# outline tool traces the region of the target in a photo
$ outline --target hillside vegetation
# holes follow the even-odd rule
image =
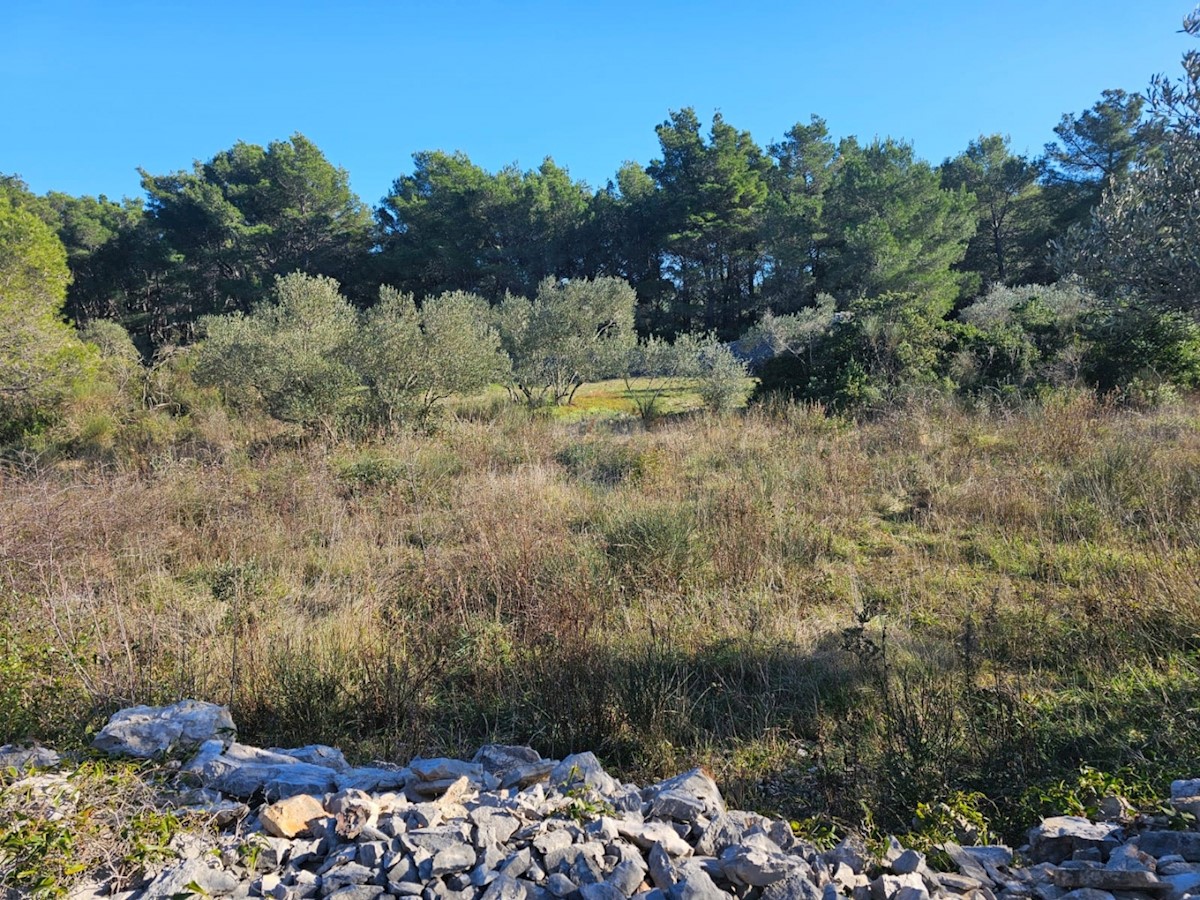
[[[1090,111],[1064,116],[1042,158],[1015,155],[997,134],[934,167],[901,140],[834,140],[816,116],[765,149],[716,115],[706,136],[693,110],[676,110],[657,129],[662,159],[627,166],[594,193],[548,159],[537,171],[484,172],[462,154],[422,153],[373,211],[350,191],[348,176],[301,135],[263,147],[241,143],[184,173],[144,175],[145,201],[32,194],[17,177],[0,177],[0,741],[40,740],[78,748],[114,708],[190,697],[229,704],[246,740],[263,746],[331,742],[362,758],[469,753],[484,741],[529,743],[550,758],[590,749],[618,773],[649,779],[705,763],[739,807],[784,813],[815,834],[835,822],[906,828],[915,810],[930,829],[965,820],[1009,835],[1042,812],[1083,812],[1116,786],[1128,798],[1163,796],[1163,779],[1200,773],[1200,51],[1186,53],[1182,79],[1155,78],[1145,96],[1109,90]],[[1200,10],[1183,27],[1200,37]]]
[[[1200,684],[1200,405],[1142,411],[1105,405],[1087,394],[1062,394],[1043,404],[987,409],[931,399],[856,424],[807,405],[774,404],[731,415],[692,414],[647,428],[631,417],[564,423],[508,406],[464,407],[435,431],[368,442],[274,439],[239,444],[216,432],[137,467],[9,469],[0,526],[4,604],[0,632],[0,739],[79,743],[117,706],[190,696],[230,703],[247,740],[264,745],[337,742],[364,758],[469,752],[482,741],[527,742],[551,756],[591,748],[618,771],[650,776],[705,762],[741,803],[801,816],[857,818],[861,799],[903,824],[918,803],[981,789],[995,823],[1020,822],[1062,778],[1075,785],[1080,764],[1154,780],[1196,771]]]

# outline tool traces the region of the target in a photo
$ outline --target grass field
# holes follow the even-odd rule
[[[865,802],[883,827],[907,827],[918,804],[949,799],[956,808],[980,806],[1000,831],[1026,825],[1033,810],[1077,808],[1114,779],[1131,793],[1165,790],[1165,780],[1200,768],[1200,404],[1138,412],[1067,394],[1027,408],[968,409],[942,401],[911,405],[855,424],[800,405],[664,417],[646,426],[630,414],[623,384],[581,388],[573,407],[546,418],[486,397],[462,404],[433,431],[365,442],[233,438],[219,431],[123,464],[7,469],[0,484],[0,742],[30,738],[79,746],[116,706],[191,696],[230,704],[247,740],[264,746],[335,742],[361,758],[470,753],[482,741],[528,742],[548,756],[592,748],[616,771],[645,778],[707,763],[735,804],[824,821],[860,821]],[[668,412],[694,410],[695,396],[679,385],[665,398]]]

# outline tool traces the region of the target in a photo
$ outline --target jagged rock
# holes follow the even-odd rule
[[[904,889],[910,889],[928,900],[928,891],[920,875],[913,873],[905,875],[881,875],[870,883],[870,889],[872,900],[896,900]],[[918,900],[915,896],[911,900]]]
[[[1071,857],[1073,853],[1081,849],[1094,848],[1105,854],[1119,845],[1120,828],[1110,823],[1093,823],[1088,819],[1072,816],[1059,816],[1046,819],[1029,832],[1029,857],[1035,862],[1049,862],[1057,864]]]
[[[824,894],[807,876],[800,872],[796,872],[783,879],[765,887],[762,893],[762,900],[823,900]]]
[[[319,883],[319,876],[312,872],[307,870],[299,870],[295,876],[295,886],[306,891],[310,886],[315,888]]]
[[[321,894],[326,896],[348,885],[364,885],[372,882],[376,875],[375,871],[356,862],[347,862],[330,869],[322,874],[321,883]]]
[[[212,857],[180,861],[168,866],[146,887],[142,896],[143,900],[169,900],[179,895],[190,895],[195,892],[189,885],[196,885],[209,895],[224,896],[232,894],[241,882],[235,875],[216,865]]]
[[[977,880],[966,875],[955,873],[937,873],[936,878],[940,885],[953,893],[962,894],[968,894],[983,887],[982,883]]]
[[[1059,894],[1058,900],[1115,900],[1112,894],[1099,890],[1087,888],[1082,888],[1065,893]]]
[[[650,802],[649,816],[656,818],[669,818],[684,822],[697,823],[705,813],[705,805],[700,799],[690,796],[682,791],[666,790],[657,794]]]
[[[619,838],[619,832],[615,820],[607,816],[602,816],[584,825],[584,831],[591,837],[604,843],[611,843]]]
[[[357,845],[348,845],[338,848],[335,852],[327,854],[323,863],[317,870],[318,874],[323,875],[334,868],[357,860]]]
[[[626,785],[606,798],[616,812],[621,813],[640,813],[643,804],[640,791],[636,786]]]
[[[1154,857],[1140,850],[1133,844],[1125,844],[1113,850],[1106,865],[1106,869],[1134,871],[1155,872],[1157,868],[1157,862]]]
[[[667,891],[679,880],[679,874],[666,849],[660,844],[656,843],[651,847],[647,858],[648,862],[648,872],[652,883],[660,890]]]
[[[571,844],[565,847],[547,852],[543,857],[543,865],[546,872],[563,871],[567,868],[576,882],[589,883],[600,880],[605,846],[597,842],[588,842],[579,844]]]
[[[203,743],[197,753],[184,768],[183,772],[198,777],[204,785],[240,799],[248,799],[260,793],[272,801],[304,793],[316,795],[330,792],[335,788],[337,772],[325,766],[304,763],[287,755],[234,743],[225,748],[214,740]]]
[[[313,822],[327,815],[326,809],[317,798],[307,794],[298,794],[267,806],[259,813],[259,819],[267,833],[276,837],[289,839],[304,835],[311,835]]]
[[[582,900],[626,900],[626,895],[612,885],[605,882],[599,882],[582,885],[579,889],[579,893]]]
[[[1000,868],[1010,866],[1013,861],[1013,850],[1009,847],[1001,845],[980,845],[978,846],[965,846],[961,848],[966,854],[985,867]]]
[[[136,706],[121,710],[114,714],[92,742],[93,748],[111,755],[122,755],[149,759],[176,749],[189,749],[200,745],[209,740],[219,740],[228,745],[236,736],[236,728],[227,707],[193,700],[185,700],[165,707]]]
[[[432,863],[431,873],[434,877],[468,871],[476,865],[476,855],[473,848],[465,844],[448,847],[435,853]]]
[[[977,881],[982,885],[987,886],[994,884],[984,865],[964,848],[953,842],[947,842],[940,847],[950,858],[959,869],[961,873]]]
[[[319,765],[329,768],[336,772],[347,772],[351,767],[340,750],[336,748],[324,745],[307,745],[302,747],[289,749],[279,748],[268,748],[267,752],[289,757],[308,764]]]
[[[1161,876],[1161,881],[1169,886],[1168,900],[1178,900],[1186,894],[1195,894],[1200,893],[1200,873],[1194,872],[1186,872],[1177,874]]]
[[[620,835],[632,841],[644,849],[648,849],[659,843],[671,856],[690,856],[693,848],[674,831],[668,824],[660,822],[634,823],[623,820],[617,822],[617,828]]]
[[[256,889],[259,894],[263,896],[268,896],[274,893],[277,888],[281,886],[282,880],[278,874],[272,873],[265,873],[252,886],[252,890]]]
[[[1171,799],[1174,800],[1185,798],[1190,798],[1200,796],[1200,778],[1194,778],[1190,779],[1180,779],[1172,781],[1170,788]]]
[[[712,856],[717,856],[728,847],[741,842],[745,830],[743,826],[733,818],[727,815],[719,815],[711,820],[701,833],[696,844],[696,852],[701,855]]]
[[[503,874],[509,875],[514,878],[519,878],[530,869],[533,863],[532,854],[529,848],[525,847],[510,856],[503,865],[499,871]]]
[[[726,849],[721,855],[721,865],[726,878],[736,883],[760,887],[786,879],[804,865],[802,861],[793,856],[742,845],[735,845]]]
[[[403,883],[419,884],[418,866],[411,855],[404,855],[394,862],[392,866],[387,869],[386,878],[390,890],[394,893],[398,884]],[[481,886],[485,883],[481,881],[477,886]]]
[[[1160,876],[1181,874],[1195,872],[1200,872],[1200,865],[1186,862],[1181,856],[1167,855],[1156,860],[1156,871]]]
[[[918,851],[909,849],[902,852],[891,862],[891,868],[893,872],[898,875],[909,874],[916,872],[925,864],[925,856]]]
[[[475,825],[475,846],[481,848],[488,846],[503,846],[521,826],[521,821],[509,812],[501,809],[485,807],[477,807],[469,811],[467,819]]]
[[[565,829],[556,829],[543,832],[533,839],[532,844],[535,849],[544,856],[551,852],[564,849],[573,843],[574,837]]]
[[[667,893],[668,900],[725,900],[729,895],[725,892],[720,890],[708,875],[699,871],[694,871],[684,879],[676,883]]]
[[[357,767],[335,772],[335,783],[338,790],[356,789],[367,792],[391,791],[404,789],[408,783],[410,775],[409,770],[399,768]]]
[[[672,808],[680,812],[686,812],[692,804],[684,802],[680,807],[680,801],[692,801],[699,805],[700,811],[709,818],[726,814],[726,805],[715,782],[707,772],[700,768],[696,768],[658,783],[646,789],[643,793],[643,798],[651,802],[651,810],[662,795],[673,795],[666,802],[668,808]],[[695,822],[695,817],[688,818],[669,812],[667,814],[684,821]]]
[[[445,782],[449,784],[461,777],[465,776],[469,779],[477,782],[481,781],[484,771],[480,764],[445,758],[422,759],[417,757],[407,766],[416,780],[423,782]]]
[[[861,839],[855,835],[848,835],[835,847],[823,854],[826,861],[833,865],[840,863],[847,865],[855,874],[863,873],[870,855]]]
[[[37,746],[23,748],[12,745],[2,745],[0,749],[0,770],[15,769],[19,771],[34,768],[52,768],[58,766],[61,761],[60,755],[48,748]]]
[[[527,896],[527,889],[518,879],[505,875],[500,875],[492,882],[482,896],[482,900],[524,900]]]
[[[562,873],[553,873],[547,878],[546,888],[553,896],[561,898],[566,897],[574,892],[578,890],[578,886],[566,875]]]
[[[439,826],[435,827],[408,830],[399,840],[413,851],[419,848],[433,854],[452,848],[469,846],[468,832],[464,826]]]
[[[621,789],[620,783],[605,772],[594,754],[590,751],[568,755],[551,770],[549,777],[550,783],[566,788],[582,785],[592,788],[603,795],[614,794]]]
[[[643,882],[648,872],[648,867],[639,854],[636,859],[625,859],[618,863],[606,880],[610,884],[622,893],[624,897],[631,897]]]
[[[557,763],[553,760],[543,760],[536,751],[526,746],[486,745],[478,750],[471,761],[481,766],[484,772],[498,778],[501,789],[513,787],[523,788],[535,783],[546,780]]]
[[[358,845],[358,861],[367,868],[380,869],[384,867],[385,860],[391,856],[387,842],[376,840],[360,841]]]
[[[354,884],[345,886],[325,895],[328,900],[378,900],[384,892],[378,886],[362,884]]]

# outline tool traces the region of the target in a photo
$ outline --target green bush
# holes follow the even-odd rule
[[[852,302],[846,311],[833,317],[826,329],[808,337],[802,349],[792,349],[768,362],[762,369],[762,380],[753,397],[758,401],[773,392],[781,392],[792,399],[822,403],[833,411],[869,407],[914,389],[943,388],[949,386],[943,372],[944,351],[952,336],[942,303],[908,294],[888,294]]]
[[[69,275],[64,247],[52,230],[34,213],[13,203],[8,194],[0,191],[0,443],[16,440],[24,433],[39,430],[54,420],[75,389],[91,375],[96,363],[95,349],[80,341],[73,328],[61,317]]]
[[[1091,344],[1083,363],[1084,373],[1090,382],[1105,391],[1133,388],[1144,396],[1152,396],[1152,390],[1168,384],[1189,390],[1200,385],[1200,325],[1188,314],[1177,312],[1160,313],[1132,307],[1126,307],[1109,311],[1094,318],[1087,329]]]
[[[341,295],[336,280],[296,273],[276,279],[273,300],[259,304],[250,315],[211,316],[201,320],[206,339],[199,349],[195,375],[198,382],[219,387],[236,407],[261,403],[269,414],[284,422],[331,428],[341,422],[358,403],[360,393],[358,380],[349,364],[350,350],[357,328],[356,312]]]

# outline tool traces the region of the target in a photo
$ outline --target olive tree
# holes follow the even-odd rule
[[[540,284],[533,300],[508,295],[495,313],[502,346],[512,360],[511,387],[530,405],[569,402],[583,383],[621,375],[627,365],[629,352],[636,342],[634,327],[635,292],[626,281],[611,276],[594,279],[562,282],[546,279]]]
[[[355,366],[370,394],[374,413],[391,424],[409,416],[424,421],[438,403],[450,395],[475,392],[508,375],[509,363],[501,348],[499,334],[489,322],[489,305],[479,296],[463,292],[449,292],[427,299],[418,307],[413,296],[384,285],[378,303],[365,314],[355,347]]]
[[[694,378],[699,374],[699,356],[686,335],[673,342],[652,336],[638,342],[631,347],[623,376],[626,392],[634,404],[639,416],[646,421],[655,420],[662,412],[662,400],[665,393],[681,379]]]
[[[206,317],[201,323],[207,338],[199,348],[196,375],[198,382],[216,385],[235,405],[259,401],[269,414],[280,420],[307,426],[333,427],[354,408],[361,392],[355,370],[349,365],[350,351],[357,332],[357,314],[341,294],[337,280],[295,273],[276,278],[272,299],[259,303],[250,313]]]

